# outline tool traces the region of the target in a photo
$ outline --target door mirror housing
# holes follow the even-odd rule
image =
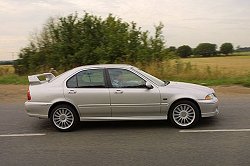
[[[153,89],[153,85],[151,83],[147,82],[146,83],[145,85],[147,89]]]

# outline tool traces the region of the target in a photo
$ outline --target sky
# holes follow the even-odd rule
[[[82,15],[84,11],[105,18],[111,13],[116,16],[127,22],[133,21],[144,30],[149,30],[153,35],[154,31],[154,26],[162,22],[164,26],[163,32],[167,46],[174,46],[178,47],[182,45],[188,45],[194,48],[200,43],[207,42],[213,43],[219,46],[225,42],[231,42],[235,47],[239,46],[243,47],[250,46],[250,0],[162,0],[0,0],[0,60],[10,60],[18,58],[18,52],[29,43],[32,34],[39,33],[49,17],[65,16],[77,12]]]

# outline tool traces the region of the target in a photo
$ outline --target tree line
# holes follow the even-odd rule
[[[196,48],[192,49],[190,46],[186,45],[181,46],[176,49],[175,47],[170,47],[169,49],[174,52],[176,52],[177,55],[184,58],[189,57],[192,55],[198,56],[202,56],[206,57],[215,56],[219,54],[223,54],[225,55],[232,54],[234,50],[233,47],[232,43],[223,43],[220,47],[219,51],[217,51],[217,46],[216,44],[208,43],[200,43]]]
[[[121,19],[116,17],[111,14],[106,18],[99,17],[85,12],[81,17],[76,13],[64,17],[52,18],[51,17],[43,27],[41,32],[33,35],[28,45],[21,50],[19,54],[19,59],[16,60],[14,64],[15,70],[17,74],[28,74],[47,71],[51,68],[54,68],[59,71],[64,71],[72,68],[78,66],[91,64],[118,63],[140,64],[140,66],[145,66],[153,61],[159,63],[166,59],[169,59],[178,55],[181,57],[188,57],[193,54],[198,54],[208,56],[216,54],[216,45],[207,43],[203,43],[193,49],[186,45],[178,48],[172,47],[167,48],[162,31],[165,26],[161,23],[155,27],[155,31],[152,35],[148,31],[144,31],[134,22],[127,23]],[[229,47],[228,42],[222,47]]]

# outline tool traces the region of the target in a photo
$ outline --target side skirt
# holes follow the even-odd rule
[[[123,121],[134,120],[166,120],[167,118],[167,116],[134,116],[132,117],[82,117],[81,116],[80,121],[121,121],[125,120]]]

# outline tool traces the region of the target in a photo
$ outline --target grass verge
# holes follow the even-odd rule
[[[211,79],[206,79],[196,80],[180,79],[173,79],[176,81],[188,82],[198,84],[207,86],[224,85],[241,85],[246,87],[250,87],[250,76],[246,77],[243,77],[229,78]]]
[[[28,81],[27,76],[20,76],[13,74],[9,74],[11,75],[6,75],[0,76],[0,84],[20,84],[27,85],[28,83]]]

